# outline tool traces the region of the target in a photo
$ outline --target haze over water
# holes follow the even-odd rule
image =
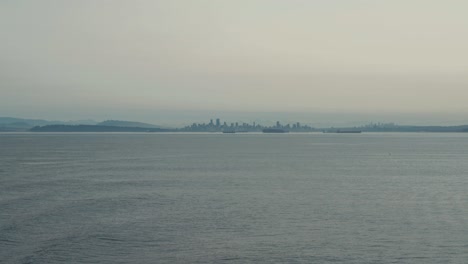
[[[353,263],[468,263],[468,132],[468,88],[468,0],[229,0],[105,0],[4,0],[0,2],[0,131],[17,131],[0,134],[0,263]],[[244,122],[269,127],[297,132],[325,130],[329,132],[365,132],[361,134],[267,134],[249,133]],[[222,131],[236,134],[144,133],[25,133],[21,131],[57,131]],[[455,131],[460,133],[371,134],[380,131]],[[211,118],[218,119],[216,126],[202,124]],[[191,129],[168,129],[193,125]],[[296,129],[280,124],[296,124]],[[258,125],[252,131],[262,131]]]
[[[76,1],[36,0],[10,1],[0,1],[0,31],[3,35],[0,44],[0,112],[2,116],[56,120],[105,120],[110,119],[142,121],[159,125],[179,126],[211,117],[228,117],[234,121],[253,121],[258,118],[274,121],[297,121],[310,124],[325,123],[330,124],[384,122],[415,124],[463,124],[467,122],[468,47],[468,2],[463,0],[409,0],[405,1],[345,0],[240,0],[229,1],[209,0],[160,0],[106,1],[84,0]]]
[[[467,134],[359,134],[355,135],[323,134],[78,134],[19,134],[0,134],[0,262],[9,263],[246,263],[250,262],[325,263],[465,263],[468,258],[468,221]]]

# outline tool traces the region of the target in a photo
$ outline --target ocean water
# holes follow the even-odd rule
[[[468,263],[468,134],[384,134],[140,134],[57,134],[0,134],[0,263],[352,263]]]

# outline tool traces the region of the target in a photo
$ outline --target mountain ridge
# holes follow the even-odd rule
[[[103,126],[126,127],[131,127],[150,128],[162,128],[159,126],[147,123],[133,121],[113,120],[105,120],[105,121],[97,123],[96,125]]]

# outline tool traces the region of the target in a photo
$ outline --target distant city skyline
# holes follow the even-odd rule
[[[179,127],[168,127],[140,122],[127,120],[108,120],[101,122],[97,122],[89,120],[79,121],[57,121],[34,119],[23,119],[7,117],[0,117],[0,132],[144,132],[142,133],[170,132],[221,133],[245,133],[249,132],[280,133],[296,132],[303,133],[312,132],[335,133],[389,132],[414,132],[453,133],[464,133],[468,132],[468,124],[448,125],[427,125],[403,124],[375,122],[371,122],[364,125],[335,126],[325,127],[318,125],[309,125],[298,122],[284,123],[277,121],[273,124],[268,124],[253,122],[234,122],[222,120],[220,118],[212,119],[208,122],[194,122],[190,125]]]
[[[344,127],[363,126],[372,123],[394,123],[399,125],[444,126],[463,125],[468,123],[468,118],[464,115],[440,115],[429,113],[425,115],[417,114],[383,114],[379,113],[375,114],[355,114],[347,112],[337,112],[333,113],[329,112],[305,113],[271,112],[267,113],[263,112],[218,112],[218,114],[213,114],[213,112],[194,112],[179,112],[172,116],[170,112],[158,113],[144,113],[132,115],[126,115],[118,116],[114,114],[106,115],[97,115],[99,118],[73,118],[73,114],[65,118],[53,118],[39,115],[15,116],[0,116],[0,119],[7,117],[29,119],[37,119],[51,121],[57,121],[72,124],[93,124],[109,120],[117,120],[143,122],[156,125],[162,127],[183,127],[192,125],[194,122],[198,124],[209,123],[206,121],[212,119],[214,123],[218,120],[231,123],[254,123],[269,126],[275,125],[278,121],[285,124],[299,122],[302,124],[314,127]]]
[[[248,122],[239,122],[223,121],[222,123],[220,118],[216,118],[215,121],[212,118],[208,123],[204,122],[198,123],[194,122],[190,125],[181,128],[182,131],[201,132],[224,132],[228,131],[233,132],[259,132],[266,128],[270,128],[281,129],[285,131],[298,132],[309,132],[314,131],[314,128],[308,125],[301,124],[300,122],[284,123],[277,121],[273,124],[262,124],[254,121],[250,123]]]

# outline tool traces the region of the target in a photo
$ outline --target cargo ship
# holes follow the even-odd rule
[[[282,130],[284,129],[270,128],[266,128],[261,131],[264,133],[287,133],[290,131]]]
[[[358,130],[339,130],[335,133],[362,133],[362,131]]]
[[[322,132],[324,133],[362,133],[362,131],[360,130],[343,130],[337,129],[339,130],[328,130]]]

